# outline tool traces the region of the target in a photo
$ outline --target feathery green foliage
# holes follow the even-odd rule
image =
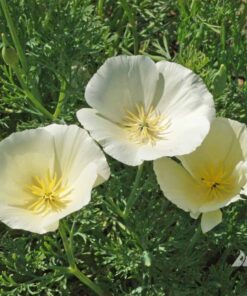
[[[227,117],[247,123],[247,84],[246,80],[247,66],[247,6],[245,0],[214,0],[210,1],[188,0],[153,1],[149,0],[116,1],[110,0],[32,0],[9,0],[8,4],[27,63],[28,71],[20,74],[27,87],[55,118],[45,117],[40,110],[31,103],[26,92],[22,88],[14,69],[0,60],[0,140],[16,131],[47,125],[53,121],[76,123],[75,111],[86,105],[83,95],[88,80],[105,60],[112,55],[137,53],[147,55],[157,61],[164,59],[177,62],[191,69],[200,75],[214,95],[218,115]],[[92,201],[87,207],[65,219],[73,241],[74,251],[79,268],[97,283],[111,291],[112,295],[175,296],[221,296],[247,296],[247,269],[230,267],[241,249],[247,253],[246,199],[224,209],[224,221],[207,235],[195,234],[199,224],[166,200],[159,189],[150,163],[145,164],[140,187],[137,192],[140,196],[126,224],[117,213],[112,203],[123,209],[135,177],[136,169],[124,166],[109,158],[112,172],[111,180],[93,191]],[[64,277],[61,265],[66,268],[68,264],[58,232],[41,236],[21,231],[14,231],[1,224],[0,229],[0,296],[44,295],[48,296],[63,295],[94,295],[73,276]],[[4,34],[10,46],[15,47],[2,10],[0,10],[0,32]],[[58,97],[62,102],[56,110]]]

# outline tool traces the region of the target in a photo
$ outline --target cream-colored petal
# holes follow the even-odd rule
[[[197,218],[199,217],[201,213],[199,212],[190,212],[190,214],[191,218],[195,219],[199,219]]]
[[[191,114],[196,114],[206,118],[210,121],[214,118],[215,114],[214,102],[211,94],[199,76],[194,73],[190,70],[176,63],[169,62],[165,61],[161,61],[156,64],[158,70],[164,77],[165,85],[163,94],[158,105],[159,109],[162,113],[165,112],[174,118],[182,118]]]
[[[37,215],[32,214],[31,212],[26,210],[22,208],[5,205],[2,205],[0,209],[0,220],[11,228],[14,229],[20,229],[40,234],[46,233],[48,231],[47,230],[43,225],[42,217]]]
[[[211,230],[220,223],[222,222],[222,212],[219,210],[215,210],[217,211],[207,212],[202,214],[201,223],[202,232],[205,233]]]
[[[148,58],[139,56],[135,57],[130,57],[120,56],[108,60],[93,77],[89,83],[86,92],[87,102],[97,110],[90,113],[84,109],[78,112],[77,116],[84,127],[89,130],[91,134],[104,148],[105,152],[121,162],[131,165],[138,165],[144,160],[153,160],[165,156],[172,156],[181,155],[192,152],[202,142],[209,130],[211,118],[215,115],[212,97],[200,79],[189,70],[177,64],[173,63],[163,62],[156,65]],[[136,141],[138,145],[133,141],[133,135],[127,135],[128,130],[121,126],[125,121],[128,114],[137,112],[136,106],[142,104],[147,108],[152,104],[152,108],[156,108],[154,112],[166,122],[166,128],[162,137],[154,143]],[[115,101],[117,91],[121,90],[121,94],[127,98]],[[163,108],[163,101],[169,102],[171,108]],[[107,76],[112,77],[108,83],[104,80]],[[178,117],[175,115],[177,108],[181,111]],[[114,80],[121,81],[121,86]],[[179,95],[175,92],[180,88]],[[103,129],[109,128],[109,132]],[[176,96],[173,96],[173,90]],[[173,109],[174,113],[169,111]],[[158,124],[162,124],[159,120]]]
[[[233,197],[228,201],[229,202],[224,205],[227,206],[231,204],[232,203],[242,200],[244,200],[243,197],[242,199],[240,195],[238,195]]]
[[[159,76],[156,86],[155,94],[151,104],[153,108],[156,108],[159,103],[160,100],[163,94],[164,89],[165,85],[164,75],[163,77],[162,73],[159,73]]]
[[[192,152],[201,143],[208,131],[210,126],[209,121],[201,118],[191,116],[186,122],[186,124],[178,120],[178,122],[171,123],[171,127],[170,125],[165,132],[164,139],[159,140],[158,142],[153,145],[143,145],[140,149],[140,158],[147,160],[153,160],[165,156],[174,156],[183,155]],[[201,128],[198,130],[197,122],[201,122]],[[185,125],[188,130],[186,132],[184,131]]]
[[[0,144],[0,188],[1,186],[0,199],[1,205],[5,204],[9,205],[13,204],[18,205],[25,203],[30,197],[26,189],[33,181],[33,177],[47,175],[48,171],[53,169],[55,160],[53,140],[49,133],[43,130],[39,130],[28,130],[21,132],[15,133],[3,140]]]
[[[243,187],[241,191],[241,195],[242,194],[246,196],[247,196],[247,184],[244,186]]]
[[[167,131],[167,135],[164,140],[161,140],[154,144],[138,144],[133,142],[128,136],[127,132],[119,125],[117,125],[99,115],[96,110],[86,108],[78,111],[77,113],[77,117],[85,129],[89,130],[92,137],[103,146],[104,151],[111,156],[123,163],[130,165],[139,165],[145,160],[153,160],[165,156],[172,156],[185,153],[191,150],[191,144],[195,145],[194,139],[200,139],[202,137],[205,131],[203,129],[198,133],[198,137],[192,139],[188,136],[185,143],[182,139],[183,135],[177,138],[174,135],[170,136],[171,131],[169,126]],[[194,123],[196,120],[191,122],[191,131],[193,134]],[[207,129],[208,122],[205,122],[205,128]]]
[[[245,126],[235,121],[223,118],[218,118],[213,121],[211,126],[210,131],[200,147],[190,154],[179,157],[183,164],[186,169],[196,178],[201,178],[202,172],[211,167],[223,166],[229,171],[233,170],[236,165],[239,161],[243,160],[243,153],[241,148],[239,139],[242,134],[246,134],[246,130]]]
[[[81,173],[78,177],[76,181],[71,188],[71,193],[64,199],[68,200],[68,204],[66,208],[58,212],[52,212],[44,218],[43,222],[43,226],[48,232],[52,225],[61,219],[70,214],[81,209],[89,203],[91,199],[91,193],[97,177],[97,165],[94,163],[90,163]]]
[[[96,110],[86,108],[78,111],[77,113],[77,117],[85,129],[89,130],[90,134],[96,141],[100,143],[106,153],[112,157],[125,164],[135,166],[141,164],[144,160],[140,158],[139,153],[140,146],[136,144],[129,140],[126,133],[123,128],[102,117],[98,114]]]
[[[241,199],[239,195],[244,184],[246,184],[247,162],[241,161],[236,166],[233,170],[231,174],[232,184],[232,188],[231,188],[219,195],[217,199],[209,199],[200,207],[200,211],[203,212],[209,212],[217,210],[228,205]]]
[[[183,210],[196,213],[205,201],[205,197],[204,193],[198,185],[186,170],[179,164],[173,160],[165,157],[154,161],[154,171],[156,175],[158,183],[166,198]]]
[[[46,232],[53,232],[57,230],[59,226],[59,221],[58,221],[54,222],[55,223],[48,225],[50,226],[46,226],[45,231]]]
[[[33,214],[33,213],[22,208],[14,207],[4,205],[0,210],[0,220],[11,228],[14,229],[19,229],[32,232],[34,233],[43,234],[45,233],[54,231],[58,229],[59,223],[60,222],[56,221],[53,223],[47,226],[46,223],[46,218],[38,215]]]
[[[80,209],[90,201],[91,191],[95,184],[101,182],[109,177],[109,169],[102,151],[89,136],[87,132],[75,126],[70,126],[52,125],[45,128],[41,128],[14,134],[4,140],[0,144],[0,162],[1,166],[0,177],[0,184],[1,188],[0,197],[1,204],[0,211],[0,220],[9,226],[16,229],[22,229],[42,234],[57,229],[59,220],[69,214]],[[64,206],[55,211],[53,206],[47,211],[37,211],[37,206],[34,212],[30,207],[30,203],[33,204],[36,198],[42,202],[42,194],[46,194],[45,188],[49,188],[49,173],[53,175],[55,173],[59,179],[61,174],[63,185],[54,195],[61,200]],[[35,184],[34,177],[39,177],[41,186]],[[37,193],[33,192],[35,189]]]
[[[102,115],[115,122],[119,122],[126,114],[126,109],[130,111],[134,109],[138,103],[139,104],[143,105],[147,108],[151,105],[152,101],[160,95],[158,91],[156,91],[156,86],[159,80],[159,74],[154,63],[150,58],[142,56],[116,56],[108,59],[99,69],[96,74],[92,77],[87,86],[85,92],[85,97],[88,104],[102,114]]]
[[[99,147],[94,141],[88,134],[85,130],[75,125],[61,125],[53,124],[43,128],[47,131],[54,137],[56,156],[57,162],[60,166],[61,174],[70,183],[76,182],[78,177],[86,166],[91,163],[95,163],[97,168],[97,172],[98,176],[95,185],[99,185],[109,178],[110,174],[110,170],[105,157],[103,153]]]
[[[156,64],[159,71],[164,77],[165,83],[164,91],[157,107],[159,112],[169,119],[170,123],[169,132],[163,142],[164,147],[173,147],[173,155],[181,155],[189,153],[193,151],[201,144],[208,132],[210,127],[210,123],[215,116],[214,102],[211,95],[202,80],[190,70],[178,64],[163,61]],[[172,154],[167,154],[165,155],[169,156]]]
[[[246,125],[234,120],[229,120],[229,122],[235,133],[240,143],[241,148],[243,156],[243,158],[246,162],[247,158],[247,129]],[[243,186],[243,191],[242,189],[241,194],[247,195],[247,184],[246,182]]]
[[[73,184],[72,191],[66,198],[69,201],[67,207],[57,212],[51,212],[46,215],[42,215],[36,214],[29,210],[23,207],[12,205],[2,205],[0,208],[0,220],[6,224],[10,227],[16,229],[21,229],[32,232],[40,234],[56,230],[58,226],[58,221],[62,218],[66,216],[75,211],[77,211],[89,203],[91,196],[91,191],[94,185],[95,181],[97,177],[97,168],[95,164],[91,163],[82,171],[75,184]]]
[[[239,140],[242,151],[243,157],[246,161],[247,159],[247,129],[246,125],[237,121],[229,119],[224,119],[228,121],[228,122],[231,126],[238,140]]]

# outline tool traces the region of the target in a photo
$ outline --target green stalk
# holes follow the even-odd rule
[[[139,42],[138,38],[136,22],[135,17],[133,11],[126,0],[120,0],[120,3],[124,10],[128,18],[128,20],[132,28],[132,30],[134,41],[134,54],[137,55],[139,51]]]
[[[58,101],[55,112],[54,111],[53,117],[56,118],[60,115],[64,101],[65,97],[67,84],[65,80],[62,80],[61,83],[60,91]]]
[[[144,162],[142,164],[138,166],[137,173],[135,179],[134,184],[132,188],[131,192],[128,198],[124,214],[126,219],[128,216],[131,208],[132,208],[136,201],[139,195],[135,193],[139,185],[142,173],[143,172]]]
[[[85,275],[77,268],[70,270],[71,274],[72,274],[77,277],[80,281],[88,287],[98,295],[101,296],[110,296],[110,294],[106,294],[99,286],[94,283]]]
[[[76,267],[76,265],[74,256],[72,250],[71,245],[68,239],[66,234],[65,225],[63,221],[60,221],[59,224],[59,232],[62,239],[66,255],[71,269],[77,268]]]
[[[16,49],[21,63],[24,70],[27,72],[27,62],[23,51],[17,34],[15,28],[14,24],[10,15],[7,3],[6,4],[6,0],[0,0],[0,3],[6,19],[10,33],[14,43]]]
[[[49,119],[53,120],[54,118],[52,114],[44,107],[28,88],[28,87],[23,79],[19,69],[17,68],[19,67],[14,67],[13,69],[15,73],[15,74],[18,79],[23,90],[27,96],[28,98],[37,109],[38,110]]]
[[[137,55],[139,51],[139,43],[138,36],[136,28],[136,25],[133,29],[134,46],[134,54]]]
[[[6,0],[0,0],[0,3],[5,16],[10,33],[18,56],[21,64],[26,76],[28,77],[28,66],[26,58],[20,42],[18,37],[16,29],[10,14]],[[41,98],[40,93],[35,83],[32,78],[29,78],[30,81],[32,85],[32,91],[33,95],[37,100],[41,101],[40,96]]]
[[[104,16],[103,10],[104,4],[104,0],[98,0],[98,14],[102,19]]]
[[[59,232],[63,242],[63,244],[68,261],[70,266],[67,270],[67,272],[73,275],[78,278],[81,282],[93,291],[94,291],[96,295],[101,296],[110,296],[110,294],[102,290],[100,286],[97,285],[93,282],[84,274],[77,267],[73,252],[71,237],[70,240],[69,240],[66,234],[66,232],[65,225],[63,221],[60,221],[59,226]]]

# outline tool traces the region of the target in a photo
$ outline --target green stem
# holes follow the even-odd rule
[[[72,269],[77,267],[76,266],[75,259],[73,253],[70,242],[67,237],[66,233],[66,229],[65,226],[64,221],[60,221],[59,224],[59,232],[63,242],[64,247],[68,260],[69,264]]]
[[[28,66],[26,58],[20,42],[16,31],[15,26],[11,17],[6,0],[0,0],[0,3],[5,16],[10,33],[16,50],[17,50],[17,54],[19,58],[21,64],[26,76],[28,77]],[[29,79],[32,85],[32,92],[34,97],[40,101],[41,101],[40,96],[41,98],[39,90],[36,85],[36,84],[32,77],[31,79],[29,76]]]
[[[132,208],[136,201],[139,195],[136,192],[137,188],[138,188],[142,173],[143,172],[144,162],[142,164],[138,166],[138,168],[134,183],[133,187],[132,188],[131,192],[128,198],[125,210],[125,218],[127,218],[131,208]]]
[[[44,107],[28,88],[28,87],[23,79],[19,68],[18,67],[14,67],[13,69],[18,79],[23,90],[27,96],[28,98],[37,109],[38,110],[49,119],[53,120],[54,118],[52,114]]]
[[[63,242],[63,244],[68,261],[70,266],[66,271],[71,274],[77,277],[80,281],[81,282],[97,294],[97,295],[102,296],[110,296],[110,294],[102,290],[100,286],[97,285],[93,282],[84,274],[78,269],[73,252],[71,237],[70,236],[70,241],[68,238],[66,234],[66,229],[64,221],[60,221],[59,226],[59,232]]]
[[[77,277],[80,281],[88,287],[98,295],[101,296],[110,296],[110,294],[103,291],[99,286],[94,283],[85,275],[77,268],[70,270],[70,273]]]
[[[64,80],[62,80],[61,83],[60,91],[58,101],[55,112],[54,111],[53,117],[56,118],[60,115],[62,108],[64,102],[65,96],[66,93],[65,93],[67,85],[66,81]]]
[[[134,44],[134,53],[136,56],[139,52],[139,43],[138,36],[136,28],[136,25],[133,29]]]
[[[0,0],[0,3],[6,19],[10,32],[12,38],[19,57],[20,61],[25,72],[27,71],[27,62],[23,51],[17,34],[16,31],[13,21],[10,14],[6,0]]]
[[[98,0],[98,14],[102,19],[104,15],[103,11],[104,1],[104,0]]]
[[[8,47],[9,46],[8,41],[4,33],[1,34],[2,40],[4,47]]]
[[[132,30],[134,41],[134,54],[137,55],[139,51],[139,43],[137,31],[137,27],[135,17],[133,11],[126,0],[120,0],[120,3],[124,10],[128,18],[128,20],[132,28]]]

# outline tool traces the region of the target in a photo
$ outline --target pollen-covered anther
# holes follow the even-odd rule
[[[64,185],[63,179],[62,177],[58,178],[55,172],[51,178],[50,170],[45,177],[41,178],[37,176],[33,177],[33,183],[25,187],[25,190],[33,196],[32,200],[26,204],[25,208],[36,214],[45,215],[51,212],[58,212],[65,208],[69,202],[69,201],[65,199],[70,192],[67,185]]]
[[[131,140],[137,143],[142,144],[150,144],[154,145],[159,140],[164,139],[167,132],[168,127],[170,126],[170,121],[162,114],[158,114],[160,113],[151,106],[146,112],[143,106],[136,106],[135,111],[126,111],[126,115],[123,120],[122,125],[128,133]]]

